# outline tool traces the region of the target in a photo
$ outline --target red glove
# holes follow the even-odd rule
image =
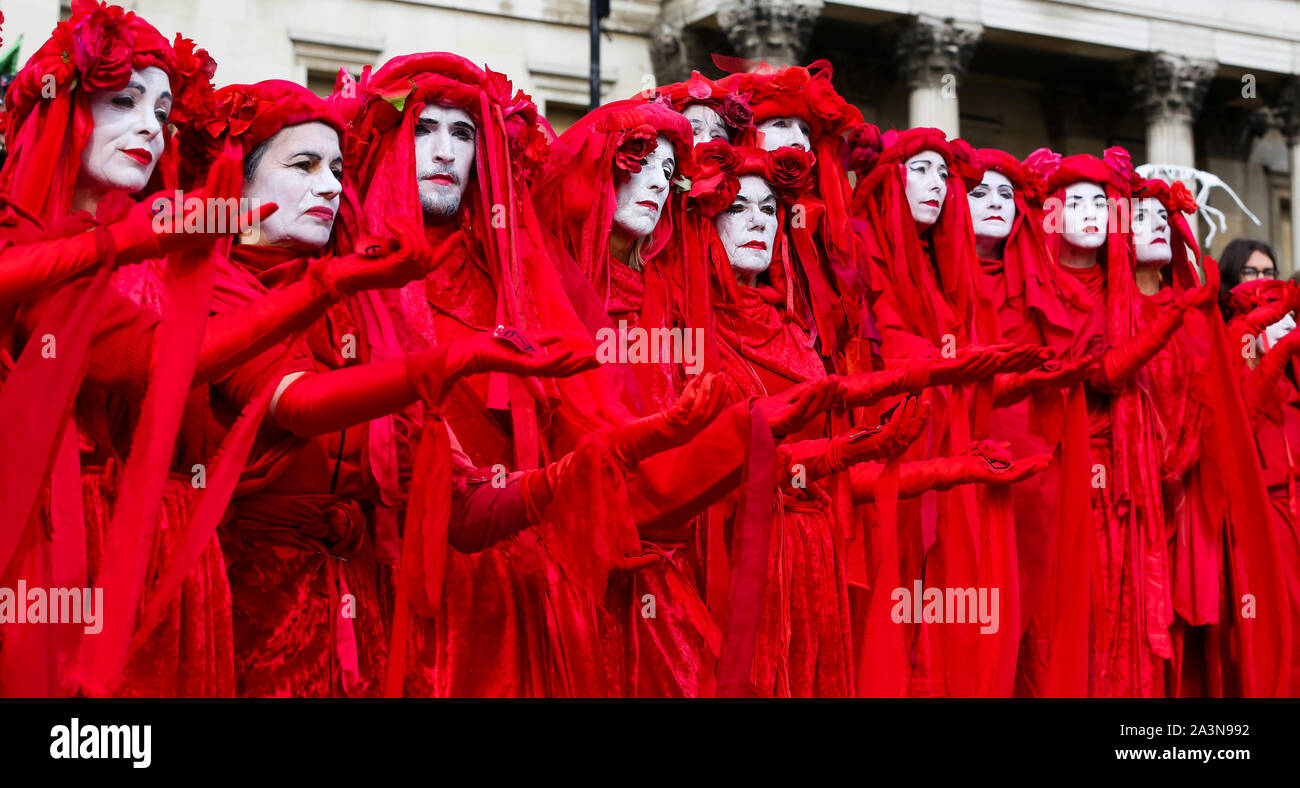
[[[1020,481],[1045,469],[1052,460],[1051,455],[1041,454],[1014,461],[1008,450],[1009,444],[979,441],[971,444],[964,456],[906,463],[901,466],[899,480],[899,497],[904,498],[916,497],[929,490],[944,491],[961,484],[975,483],[1008,484]],[[850,471],[855,503],[868,503],[874,501],[875,485],[883,469],[883,465],[873,463],[854,466]]]
[[[803,429],[812,419],[828,410],[833,404],[842,400],[845,393],[845,385],[841,377],[832,375],[820,380],[796,385],[778,395],[760,398],[753,403],[761,410],[769,424],[774,436],[781,438]]]
[[[999,372],[1011,373],[1031,369],[1052,358],[1053,352],[1050,348],[1028,345],[999,345],[987,347],[965,347],[955,358],[887,359],[888,367],[884,370],[844,377],[848,390],[845,400],[849,406],[867,406],[886,397],[905,393],[918,394],[927,386],[958,385],[977,382]]]
[[[1285,371],[1290,360],[1300,353],[1300,329],[1293,329],[1265,353],[1259,364],[1250,374],[1248,379],[1247,394],[1248,404],[1252,410],[1257,409],[1272,390]]]
[[[438,390],[449,378],[453,381],[473,371],[502,371],[556,377],[571,375],[597,364],[593,356],[577,354],[571,350],[545,356],[523,354],[502,340],[493,340],[485,335],[453,343],[448,347],[442,346],[401,358],[342,368],[318,375],[306,374],[289,383],[273,402],[270,412],[278,425],[294,434],[305,437],[332,432],[398,411],[414,402],[425,392]],[[444,359],[454,353],[457,367],[449,366]],[[486,342],[499,342],[512,349],[506,350],[500,343],[487,346]]]
[[[1204,282],[1200,287],[1187,290],[1180,298],[1178,303],[1183,304],[1188,308],[1203,308],[1217,303],[1220,293],[1220,275],[1217,262],[1212,258],[1207,256],[1203,262]]]
[[[1119,388],[1159,352],[1169,342],[1180,327],[1184,316],[1191,303],[1189,296],[1200,291],[1189,291],[1161,312],[1155,321],[1141,329],[1141,333],[1131,337],[1119,345],[1110,348],[1104,353],[1101,370],[1103,375],[1101,380],[1095,380],[1099,388],[1115,390]]]
[[[1233,289],[1228,307],[1238,314],[1228,326],[1230,334],[1239,346],[1244,344],[1244,337],[1256,335],[1300,306],[1300,290],[1294,283],[1284,280],[1258,280]]]
[[[791,447],[789,467],[801,466],[806,469],[805,481],[820,479],[864,461],[890,458],[902,452],[924,433],[930,417],[929,401],[910,396],[882,417],[882,426],[869,429],[857,429],[845,435],[827,439],[799,442]]]
[[[721,378],[710,372],[691,379],[676,403],[664,411],[611,429],[604,436],[614,458],[627,471],[653,455],[682,446],[704,429],[721,411],[726,398],[726,387]],[[566,475],[571,472],[574,454],[571,453],[541,469],[524,472],[520,482],[522,494],[530,522],[537,523]]]
[[[161,257],[174,251],[206,247],[223,238],[229,237],[241,227],[255,226],[277,210],[276,203],[265,203],[245,213],[231,224],[225,221],[210,222],[207,197],[203,188],[185,194],[179,203],[175,198],[175,192],[158,192],[133,206],[122,220],[109,226],[121,263],[134,262]],[[225,205],[223,200],[213,205]]]
[[[726,403],[727,393],[723,379],[711,372],[691,379],[676,403],[659,413],[631,421],[608,431],[605,437],[614,457],[627,469],[631,470],[642,460],[669,449],[683,445],[705,428],[721,411]]]
[[[463,233],[458,231],[450,236],[435,250],[430,249],[422,227],[403,217],[394,216],[386,219],[386,226],[391,234],[390,238],[367,237],[361,240],[353,254],[340,257],[327,257],[313,262],[307,274],[336,300],[369,289],[396,288],[425,276],[433,260],[442,258],[463,239]]]
[[[426,402],[435,406],[441,402],[459,380],[470,375],[492,372],[498,372],[527,377],[566,377],[600,366],[592,351],[563,346],[564,336],[556,332],[545,332],[538,335],[538,343],[533,342],[515,329],[501,326],[491,333],[482,333],[460,339],[408,357],[407,373],[411,388]]]
[[[1048,388],[1066,388],[1093,377],[1096,373],[1099,362],[1095,357],[1086,355],[1065,363],[1061,363],[1054,360],[1046,362],[1040,370],[1007,375],[1000,375],[995,379],[994,392],[995,407],[1004,407],[1018,402],[1037,390]]]

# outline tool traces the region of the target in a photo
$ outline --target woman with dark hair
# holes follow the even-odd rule
[[[1227,319],[1226,306],[1231,291],[1240,283],[1260,279],[1278,279],[1278,268],[1276,255],[1271,246],[1262,241],[1245,238],[1236,238],[1228,243],[1219,259],[1219,266],[1221,283],[1220,290],[1220,304],[1225,310],[1225,320]]]

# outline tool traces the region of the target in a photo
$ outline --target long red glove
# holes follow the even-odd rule
[[[370,289],[395,288],[401,287],[426,275],[433,260],[441,260],[460,243],[463,232],[457,231],[442,242],[436,250],[430,248],[421,226],[407,218],[394,216],[386,219],[385,224],[390,237],[369,236],[361,240],[353,254],[340,257],[327,257],[315,260],[309,268],[308,276],[316,281],[321,288],[336,299]]]
[[[1216,302],[1218,295],[1218,270],[1212,259],[1207,257],[1205,266],[1206,280],[1200,287],[1189,289],[1162,311],[1158,318],[1150,324],[1142,328],[1142,332],[1107,350],[1103,357],[1100,376],[1093,376],[1093,386],[1105,390],[1117,390],[1165,346],[1181,326],[1184,315],[1189,309],[1205,307]]]
[[[393,413],[422,398],[435,405],[432,393],[449,389],[449,383],[468,375],[484,372],[501,372],[523,376],[566,377],[599,365],[594,355],[570,349],[560,349],[544,353],[536,349],[522,351],[509,341],[487,335],[478,335],[403,357],[334,370],[321,374],[305,374],[290,382],[271,405],[271,416],[280,427],[302,437],[329,433]],[[550,349],[561,341],[560,335],[545,334],[539,348]]]
[[[906,449],[924,432],[930,418],[930,403],[917,397],[910,396],[884,418],[882,426],[869,429],[857,429],[843,436],[798,442],[790,445],[787,465],[792,471],[786,478],[796,478],[794,470],[801,469],[804,483],[820,479],[862,462],[893,457]]]
[[[813,419],[844,399],[847,392],[843,377],[833,375],[819,380],[798,384],[777,395],[756,399],[753,404],[762,412],[775,437],[782,438],[799,431]]]
[[[1067,388],[1092,377],[1097,373],[1098,359],[1092,356],[1085,355],[1062,364],[1052,360],[1047,362],[1042,370],[996,376],[994,387],[994,407],[1003,407],[1016,403],[1038,390],[1046,388]]]
[[[1008,450],[1009,444],[979,441],[971,444],[964,456],[905,463],[900,467],[899,496],[905,498],[918,496],[929,490],[944,491],[961,484],[977,483],[1008,484],[1020,481],[1045,469],[1052,461],[1051,455],[1041,454],[1017,460],[1012,459]],[[878,463],[864,463],[850,468],[854,503],[868,503],[874,501],[875,486],[885,466]]]
[[[612,458],[626,470],[632,470],[641,462],[656,454],[683,446],[707,427],[722,410],[726,400],[726,387],[722,379],[711,372],[691,379],[677,401],[665,410],[610,429],[604,437]],[[571,472],[575,454],[571,453],[541,469],[526,471],[521,478],[521,489],[531,522],[538,522],[564,477]]]
[[[886,397],[902,394],[918,394],[929,386],[956,385],[977,382],[999,372],[1010,373],[1025,371],[1042,364],[1052,358],[1052,349],[1031,345],[1000,345],[987,347],[968,347],[959,352],[955,358],[886,359],[886,369],[843,377],[848,390],[845,399],[849,406],[868,406]]]
[[[267,350],[296,331],[306,328],[340,297],[353,293],[356,285],[382,282],[395,287],[424,275],[430,254],[422,235],[416,243],[404,234],[394,239],[368,239],[359,252],[311,263],[317,274],[271,290],[255,300],[208,319],[194,375],[195,385],[211,382]],[[101,325],[92,361],[105,354],[104,363],[92,363],[87,378],[109,388],[140,394],[144,392],[151,360],[156,322],[130,319],[132,313],[143,310],[124,298],[109,311],[109,318]],[[34,323],[37,312],[23,320]]]
[[[1237,346],[1243,346],[1245,336],[1253,337],[1281,319],[1288,313],[1300,308],[1300,289],[1294,283],[1284,280],[1257,280],[1235,287],[1229,300],[1229,308],[1238,314],[1227,327]]]
[[[1245,393],[1248,407],[1253,410],[1260,408],[1272,393],[1277,382],[1281,378],[1290,360],[1300,354],[1300,328],[1291,331],[1265,353],[1259,365],[1248,375]]]
[[[41,290],[64,282],[97,266],[100,260],[95,236],[97,228],[73,235],[9,247],[0,252],[0,305],[17,302]],[[171,220],[155,223],[149,200],[134,205],[121,220],[106,224],[103,228],[117,252],[115,259],[117,265],[131,264],[162,257],[171,250],[212,243],[224,234],[195,232],[159,232],[159,229],[173,229]],[[268,203],[245,215],[242,221],[250,223],[264,219],[276,210],[275,203]],[[175,200],[167,200],[164,204],[171,205]]]

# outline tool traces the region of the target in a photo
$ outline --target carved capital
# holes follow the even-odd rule
[[[722,0],[718,6],[717,17],[718,24],[739,56],[753,60],[760,60],[776,66],[791,65],[801,63],[810,40],[815,23],[824,6],[824,0]]]
[[[952,18],[943,19],[924,15],[912,16],[905,25],[897,43],[897,53],[903,77],[911,88],[937,85],[950,75],[955,84],[960,82],[983,31],[980,25],[956,24]]]
[[[1291,77],[1284,84],[1273,112],[1275,121],[1287,140],[1288,144],[1300,144],[1300,77]]]
[[[1196,60],[1181,56],[1159,52],[1140,57],[1133,76],[1132,89],[1149,122],[1164,119],[1192,121],[1200,111],[1206,92],[1217,69],[1217,63],[1209,60]]]

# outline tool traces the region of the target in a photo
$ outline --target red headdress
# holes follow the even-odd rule
[[[814,323],[823,354],[841,367],[844,358],[863,355],[848,348],[860,338],[877,339],[867,303],[874,295],[869,274],[860,261],[867,256],[853,223],[850,186],[844,164],[849,159],[861,165],[873,128],[864,126],[861,112],[838,93],[832,83],[833,69],[824,59],[806,66],[774,69],[764,64],[756,71],[732,74],[719,81],[719,85],[740,94],[749,94],[755,125],[775,117],[798,117],[809,123],[811,148],[816,157],[814,189],[802,199],[805,220],[790,228],[799,277],[794,286],[808,289]],[[757,132],[748,133],[734,142],[755,145]],[[854,131],[854,146],[845,143],[844,134]],[[850,368],[866,362],[848,360]]]
[[[689,122],[677,112],[662,105],[627,99],[603,105],[582,118],[555,141],[550,152],[546,173],[535,193],[535,202],[544,221],[562,240],[601,294],[608,294],[608,238],[616,206],[616,188],[631,174],[640,170],[642,160],[655,148],[658,135],[666,137],[672,146],[679,171],[689,169],[694,141]],[[640,257],[649,263],[673,238],[673,200],[669,199],[653,232],[641,242]]]
[[[128,82],[132,71],[156,66],[168,74],[174,96],[170,122],[182,127],[209,111],[215,62],[191,41],[178,35],[171,44],[151,25],[128,10],[88,0],[73,0],[71,18],[57,25],[50,39],[35,52],[12,82],[6,97],[5,137],[9,153],[0,176],[0,190],[48,224],[69,215],[82,152],[92,131],[89,97],[92,91],[122,89]],[[163,129],[168,143],[145,192],[171,187],[176,180],[177,156],[170,127]]]
[[[1014,191],[1015,216],[1006,239],[1002,261],[981,261],[982,266],[999,268],[998,285],[1004,289],[1004,302],[1015,304],[1026,320],[1034,320],[1052,345],[1063,352],[1073,339],[1070,321],[1063,308],[1069,304],[1085,310],[1090,300],[1083,288],[1070,277],[1062,277],[1048,251],[1047,239],[1043,227],[1042,207],[1044,182],[1012,155],[997,149],[972,149],[962,140],[954,140],[958,169],[968,181],[968,191],[982,181],[985,172],[993,170],[1007,177]]]
[[[753,127],[754,118],[748,95],[734,92],[720,83],[693,71],[689,79],[657,88],[656,95],[667,100],[676,111],[682,112],[691,104],[702,104],[717,112],[729,129],[732,137]]]
[[[907,333],[924,338],[936,348],[944,334],[954,334],[961,343],[977,341],[971,334],[976,313],[975,272],[977,263],[964,181],[955,165],[954,152],[943,131],[931,128],[915,128],[900,132],[888,131],[882,137],[882,151],[875,167],[858,182],[853,199],[855,215],[869,226],[879,252],[875,255],[880,277],[887,283],[886,296],[891,299]],[[905,161],[922,151],[934,151],[942,157],[949,170],[946,193],[938,221],[923,237],[912,218],[905,194],[906,176]],[[980,333],[988,333],[991,328],[982,321]]]
[[[1191,230],[1186,217],[1196,213],[1198,206],[1193,195],[1184,183],[1176,180],[1171,184],[1159,179],[1142,179],[1135,184],[1132,193],[1133,199],[1153,198],[1158,200],[1168,213],[1168,220],[1171,230],[1171,260],[1170,273],[1175,294],[1201,285],[1196,268],[1200,265],[1201,252],[1195,236]]]
[[[610,315],[635,311],[634,321],[646,329],[705,325],[686,315],[694,313],[686,304],[692,301],[706,307],[707,291],[702,267],[692,266],[690,250],[682,248],[679,221],[680,199],[671,193],[652,232],[640,241],[636,252],[645,269],[639,273],[610,258],[609,244],[619,184],[641,168],[643,160],[655,148],[661,135],[670,141],[679,174],[691,168],[693,137],[690,124],[680,113],[663,104],[632,99],[604,104],[574,124],[552,145],[545,173],[534,193],[534,203],[544,224],[559,240],[582,274],[565,277],[568,294],[590,329],[609,324]],[[618,370],[626,382],[635,377],[643,407],[665,406],[683,382],[668,375],[668,368],[656,364]],[[566,260],[557,261],[563,271],[570,267]]]
[[[698,244],[706,250],[714,289],[714,307],[735,310],[744,303],[745,297],[714,227],[714,218],[733,203],[739,191],[741,176],[758,176],[767,183],[778,200],[777,232],[766,293],[774,302],[783,304],[782,319],[796,323],[806,332],[809,328],[806,308],[795,308],[796,289],[790,286],[794,276],[785,219],[786,212],[812,184],[814,158],[810,153],[791,148],[782,148],[771,152],[755,147],[734,147],[720,140],[701,144],[695,148],[696,162],[687,203],[693,208],[689,233],[699,238]],[[728,326],[736,331],[748,316],[742,313]],[[735,348],[745,347],[746,343],[733,340],[729,343]]]

